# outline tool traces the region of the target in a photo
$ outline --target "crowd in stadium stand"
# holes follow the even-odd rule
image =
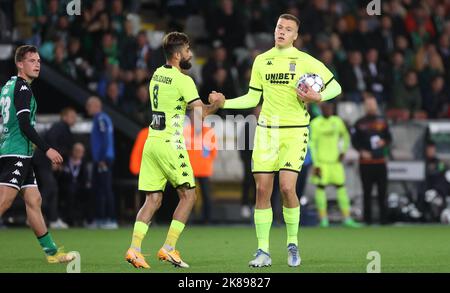
[[[203,98],[213,89],[221,91],[230,98],[246,92],[252,62],[255,55],[268,48],[254,44],[249,47],[249,40],[258,40],[266,35],[270,40],[276,20],[282,11],[296,15],[301,21],[300,36],[295,45],[324,62],[333,72],[343,88],[343,94],[338,100],[361,102],[365,91],[373,92],[388,116],[400,119],[450,118],[448,87],[444,80],[450,80],[450,4],[446,1],[382,0],[381,16],[368,16],[366,9],[367,1],[341,1],[333,0],[297,1],[274,1],[260,0],[234,1],[230,0],[212,1],[186,1],[150,1],[155,17],[147,21],[158,29],[188,31],[192,23],[196,24],[192,39],[194,48],[207,47],[209,56],[196,77]],[[4,18],[16,27],[21,40],[39,45],[42,57],[73,78],[87,84],[92,84],[102,99],[123,109],[143,124],[148,124],[148,100],[146,92],[149,78],[155,69],[165,62],[161,48],[152,48],[146,31],[142,30],[134,35],[132,22],[129,17],[130,12],[139,14],[139,1],[105,0],[83,0],[81,16],[67,16],[65,6],[70,1],[44,0],[19,0],[10,5],[15,14],[4,13]],[[9,6],[2,3],[4,12]]]

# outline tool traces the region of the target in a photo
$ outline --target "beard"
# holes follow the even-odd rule
[[[189,59],[184,59],[180,61],[180,68],[184,70],[189,70],[192,66],[192,64],[191,64]]]

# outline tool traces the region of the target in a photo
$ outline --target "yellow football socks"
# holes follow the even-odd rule
[[[287,245],[288,245],[292,243],[296,245],[298,245],[298,234],[300,218],[300,206],[293,208],[288,208],[283,206],[283,214],[284,220],[286,224],[287,238]]]
[[[131,247],[137,249],[135,250],[141,251],[141,248],[142,242],[147,232],[149,226],[145,223],[144,222],[136,221],[134,227],[132,238]]]
[[[254,218],[255,225],[258,243],[258,248],[268,253],[269,253],[269,239],[271,226],[273,219],[273,215],[272,208],[267,209],[255,209]]]
[[[185,224],[181,222],[176,220],[172,220],[171,225],[170,225],[166,240],[164,244],[165,246],[169,246],[171,248],[175,249],[177,241],[185,226]]]

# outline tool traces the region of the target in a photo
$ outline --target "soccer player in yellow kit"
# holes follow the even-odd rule
[[[270,266],[272,262],[269,252],[269,237],[273,216],[270,199],[273,187],[274,173],[279,172],[280,189],[283,201],[283,214],[287,230],[288,266],[299,266],[301,261],[298,246],[298,235],[300,212],[299,202],[296,192],[296,181],[307,151],[309,116],[306,107],[307,103],[315,103],[333,98],[341,93],[341,87],[333,77],[332,73],[319,61],[306,53],[300,51],[292,45],[298,36],[299,21],[294,15],[284,14],[279,17],[274,33],[275,39],[275,47],[259,55],[255,59],[252,70],[248,93],[243,96],[225,101],[221,107],[228,109],[242,109],[255,107],[263,96],[262,109],[258,121],[252,158],[252,169],[256,184],[256,203],[254,217],[258,246],[254,259],[249,262],[249,266],[256,267]],[[296,84],[300,77],[306,73],[316,73],[324,80],[326,87],[320,94],[308,87],[305,91],[296,88]]]
[[[344,218],[343,222],[344,226],[356,228],[362,226],[353,220],[350,215],[350,201],[348,197],[345,185],[345,173],[342,161],[345,153],[348,149],[350,142],[350,136],[346,127],[343,121],[340,117],[333,115],[333,103],[321,103],[322,116],[316,117],[311,123],[310,148],[313,165],[313,176],[312,181],[316,186],[316,193],[315,195],[316,205],[319,215],[321,227],[328,227],[329,223],[327,213],[327,201],[325,187],[331,185],[336,188],[337,200],[340,209]],[[342,147],[339,146],[342,141]]]
[[[141,244],[146,234],[151,220],[154,214],[160,207],[165,186],[168,180],[177,190],[180,200],[175,212],[164,244],[159,251],[157,256],[161,260],[169,262],[178,267],[190,267],[181,258],[179,253],[175,248],[178,239],[184,228],[196,199],[195,188],[195,181],[183,135],[183,130],[186,108],[192,108],[195,117],[203,117],[216,111],[224,98],[223,94],[213,93],[209,97],[219,102],[211,105],[204,105],[200,99],[193,79],[181,71],[191,68],[190,60],[192,56],[187,35],[173,31],[165,36],[163,42],[163,48],[166,58],[166,64],[155,71],[151,79],[149,89],[152,111],[152,121],[150,127],[149,134],[144,146],[139,177],[139,190],[146,192],[146,201],[138,213],[134,227],[131,244],[125,256],[125,260],[137,268],[150,268],[141,252]]]

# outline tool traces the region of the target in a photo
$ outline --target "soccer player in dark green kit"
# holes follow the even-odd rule
[[[275,172],[279,172],[280,189],[283,201],[283,216],[286,223],[287,237],[288,265],[294,267],[300,266],[301,261],[298,246],[298,236],[300,212],[299,202],[296,193],[296,181],[306,155],[308,139],[308,126],[310,117],[306,107],[307,103],[316,103],[333,98],[340,94],[341,88],[328,68],[320,61],[294,47],[293,43],[297,39],[300,22],[294,15],[284,14],[279,17],[274,33],[275,47],[257,56],[253,64],[248,94],[237,98],[227,100],[220,106],[226,109],[246,109],[255,107],[263,96],[262,109],[258,121],[252,158],[252,170],[256,184],[256,203],[254,217],[258,246],[254,259],[249,262],[249,266],[256,267],[270,266],[272,262],[269,250],[269,237],[273,216],[270,198],[272,193]],[[308,87],[304,90],[295,87],[301,76],[308,73],[315,73],[323,79],[325,87],[320,94]]]
[[[41,139],[34,128],[36,117],[37,103],[30,86],[31,82],[39,76],[40,68],[40,59],[37,48],[33,46],[26,45],[17,48],[15,55],[15,63],[18,70],[18,75],[12,77],[3,87],[0,93],[0,106],[3,128],[0,138],[0,216],[2,216],[11,205],[18,193],[22,192],[26,207],[27,219],[43,250],[49,263],[61,263],[68,262],[74,259],[75,255],[70,253],[66,253],[57,247],[47,229],[41,210],[42,199],[36,181],[32,165],[32,158],[35,145],[42,150],[53,164],[61,164],[63,160],[60,154]]]

